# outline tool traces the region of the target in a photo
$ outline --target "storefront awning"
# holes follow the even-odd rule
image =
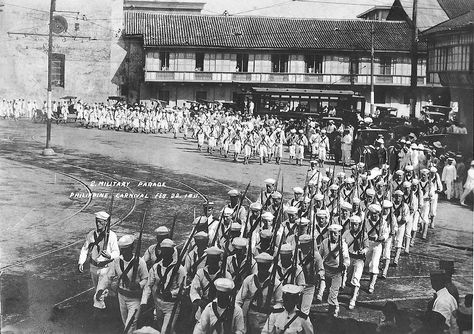
[[[274,88],[256,87],[252,87],[253,92],[257,93],[278,94],[302,95],[321,96],[353,96],[355,93],[351,90],[325,90],[313,89],[291,88]]]

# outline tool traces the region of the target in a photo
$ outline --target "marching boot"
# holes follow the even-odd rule
[[[326,284],[325,280],[321,280],[320,283],[317,296],[316,297],[316,301],[321,304],[323,296],[326,285]]]
[[[352,310],[355,308],[356,302],[358,295],[360,287],[354,287],[352,296],[349,302],[349,309]]]
[[[396,252],[393,263],[394,266],[398,266],[398,264],[401,252],[401,247],[397,247],[396,250]]]
[[[383,271],[382,269],[381,279],[386,279],[388,274],[389,264],[390,266],[390,262],[391,261],[387,260],[384,262]]]
[[[423,226],[422,239],[425,240],[427,239],[428,228],[428,224],[426,223],[424,223]]]
[[[406,255],[410,255],[409,254],[411,243],[411,237],[406,237],[405,248],[404,250]]]
[[[371,278],[369,286],[368,293],[371,294],[374,292],[376,280],[377,280],[377,274],[371,274]]]

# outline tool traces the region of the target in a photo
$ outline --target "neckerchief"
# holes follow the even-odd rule
[[[93,236],[94,241],[89,245],[89,249],[92,251],[94,247],[97,247],[97,252],[99,253],[101,252],[101,248],[99,244],[105,237],[105,230],[104,230],[99,233],[98,234],[95,230]],[[103,246],[106,247],[106,245]]]
[[[351,229],[350,232],[350,233],[353,238],[352,242],[348,245],[348,250],[353,244],[353,250],[356,251],[360,251],[361,249],[361,243],[359,239],[361,235],[362,231],[362,228],[360,231],[356,232],[356,234],[355,235]]]
[[[317,224],[315,225],[318,232],[318,235],[316,239],[317,244],[320,245],[324,239],[329,226],[329,224],[328,224],[322,228]]]
[[[375,222],[375,224],[374,225],[370,219],[367,220],[371,226],[371,230],[370,228],[368,235],[370,236],[371,235],[373,231],[375,231],[377,238],[379,235],[379,221]]]
[[[257,289],[254,294],[250,302],[251,305],[255,300],[257,303],[257,307],[260,308],[262,307],[264,302],[263,297],[263,290],[268,287],[270,283],[270,279],[268,277],[263,283],[263,285],[261,285],[258,279],[257,274],[255,274],[253,280],[255,285]]]
[[[224,324],[230,322],[228,321],[233,321],[231,312],[231,308],[229,307],[226,308],[220,316],[217,309],[217,302],[213,301],[215,302],[212,302],[212,309],[214,314],[217,319],[216,323],[210,328],[210,332],[212,333],[215,329],[217,333],[225,333],[224,326]],[[215,328],[219,325],[219,329]]]
[[[167,268],[166,266],[165,273],[163,274],[161,273],[162,269],[162,267],[160,263],[157,264],[156,271],[157,275],[159,279],[159,282],[157,286],[157,291],[161,294],[168,290],[171,284],[171,281],[172,277],[167,278],[169,274],[177,264],[176,262],[172,262]]]
[[[206,286],[202,287],[202,293],[204,294],[208,291],[207,295],[209,300],[213,300],[215,298],[216,294],[216,288],[214,284],[215,280],[216,280],[222,276],[220,273],[222,272],[219,270],[214,274],[214,278],[212,278],[206,268],[203,271],[204,277],[208,280],[208,284]]]
[[[194,254],[193,259],[193,263],[190,269],[190,277],[194,277],[196,273],[198,267],[201,262],[206,258],[206,253],[204,252],[199,258],[198,255],[197,250]]]
[[[117,284],[120,284],[120,280],[123,280],[123,285],[127,288],[129,287],[130,283],[130,279],[128,278],[128,274],[133,267],[133,266],[135,262],[135,257],[133,257],[131,261],[129,263],[125,269],[124,266],[124,260],[122,259],[119,260],[119,265],[122,272],[119,278],[119,283]]]
[[[288,281],[291,275],[295,272],[296,272],[296,267],[292,266],[289,266],[291,267],[287,269],[286,273],[283,273],[283,268],[279,266],[277,266],[277,272],[279,276],[281,283],[282,286],[287,284],[289,283]]]

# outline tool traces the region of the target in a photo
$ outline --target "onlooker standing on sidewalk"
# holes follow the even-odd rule
[[[454,188],[454,198],[459,200],[463,191],[463,183],[466,177],[466,167],[461,155],[456,155],[456,171],[457,177],[455,181]]]
[[[474,160],[472,161],[471,162],[470,168],[468,171],[467,175],[467,179],[464,185],[464,191],[461,196],[460,203],[461,205],[465,205],[465,200],[468,195],[472,192],[474,193]]]
[[[442,173],[442,180],[445,184],[446,188],[445,194],[446,193],[447,200],[451,200],[451,199],[454,195],[454,183],[457,178],[456,169],[453,158],[449,158],[448,157],[446,166],[444,166]]]
[[[344,130],[344,131],[341,143],[342,155],[342,163],[345,165],[349,165],[351,160],[351,152],[353,140],[352,136],[349,131],[348,129]]]

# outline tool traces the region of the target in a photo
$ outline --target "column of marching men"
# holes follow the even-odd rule
[[[283,183],[279,188],[278,179],[267,179],[257,201],[246,206],[248,186],[243,193],[234,189],[228,192],[230,202],[223,208],[215,208],[212,202],[203,203],[203,214],[192,221],[192,231],[182,247],[177,247],[167,226],[156,227],[156,242],[142,253],[141,246],[142,225],[138,240],[132,235],[125,235],[120,238],[110,229],[110,215],[103,211],[96,213],[96,229],[88,233],[77,266],[82,273],[85,261],[89,261],[91,278],[95,289],[94,307],[105,308],[104,297],[111,293],[117,293],[125,332],[131,333],[142,326],[144,315],[153,312],[160,333],[174,333],[177,318],[192,317],[195,333],[313,333],[313,327],[308,317],[312,302],[320,303],[327,298],[328,312],[335,317],[339,311],[338,293],[346,287],[351,288],[348,309],[355,309],[361,286],[361,277],[364,270],[370,275],[368,294],[375,292],[377,279],[387,279],[390,267],[397,267],[402,254],[408,256],[416,238],[426,239],[429,227],[434,228],[437,204],[437,194],[442,188],[436,168],[424,169],[417,176],[409,166],[392,174],[385,164],[377,174],[366,170],[363,164],[355,165],[349,176],[343,172],[335,174],[334,168],[320,169],[317,161],[312,161],[304,186],[293,188],[293,198],[283,199]],[[191,314],[179,314],[182,305],[188,301],[193,304]]]

